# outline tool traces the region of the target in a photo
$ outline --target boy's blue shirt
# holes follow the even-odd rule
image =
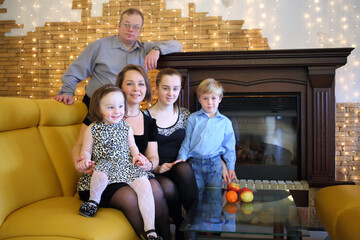
[[[228,170],[234,170],[236,158],[235,147],[235,137],[231,121],[217,110],[216,114],[212,119],[207,115],[203,109],[191,114],[188,119],[186,125],[186,135],[179,151],[178,158],[176,159],[182,159],[186,160],[191,157],[198,158],[210,158],[221,154],[226,162]]]

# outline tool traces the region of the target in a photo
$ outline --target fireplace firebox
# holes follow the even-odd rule
[[[198,84],[205,78],[213,78],[221,82],[226,94],[219,106],[221,112],[226,115],[233,121],[237,134],[237,162],[236,171],[239,177],[249,179],[307,180],[310,186],[319,187],[344,183],[335,181],[335,69],[347,63],[347,57],[354,48],[333,48],[329,49],[264,50],[254,51],[198,52],[177,53],[163,56],[159,59],[158,68],[170,67],[177,69],[183,75],[184,85],[179,103],[193,112],[198,108],[195,95]],[[264,175],[257,175],[260,171]]]
[[[300,178],[300,113],[300,96],[296,93],[254,93],[250,94],[226,93],[219,107],[220,112],[225,115],[232,121],[236,142],[236,175],[244,179],[279,180],[299,180]]]

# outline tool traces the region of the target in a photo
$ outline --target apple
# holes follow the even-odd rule
[[[227,191],[234,191],[238,194],[240,193],[241,189],[239,185],[236,183],[232,182],[228,184],[227,187]]]
[[[244,188],[241,188],[240,193],[247,190],[251,190],[250,189],[246,187],[242,187]]]
[[[254,198],[254,196],[252,190],[249,189],[244,187],[244,188],[241,189],[240,193],[240,197],[241,201],[245,202],[246,203],[252,202]]]

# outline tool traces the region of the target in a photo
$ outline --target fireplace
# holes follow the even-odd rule
[[[244,179],[275,180],[299,180],[300,178],[300,113],[300,96],[296,93],[253,93],[249,94],[229,93],[225,93],[224,97],[219,106],[220,112],[225,115],[232,121],[236,142],[236,175]]]
[[[346,64],[347,57],[353,49],[349,48],[333,48],[327,49],[269,50],[254,51],[200,52],[179,53],[163,56],[159,60],[158,68],[171,67],[176,69],[183,75],[184,83],[180,103],[192,112],[199,107],[196,100],[196,88],[201,81],[206,78],[213,78],[222,82],[226,94],[220,106],[220,111],[237,122],[234,126],[239,126],[237,146],[238,159],[237,172],[240,178],[255,179],[279,179],[308,180],[310,186],[325,186],[342,183],[335,181],[335,83],[334,78],[336,68]],[[248,132],[249,128],[263,128],[267,127],[264,134],[259,131]],[[246,128],[240,129],[245,122],[252,122]],[[260,171],[267,172],[261,176],[255,174]],[[273,138],[279,133],[283,138]],[[289,141],[284,143],[285,139]]]

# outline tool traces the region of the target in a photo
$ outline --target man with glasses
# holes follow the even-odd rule
[[[69,105],[74,103],[73,97],[78,83],[90,77],[89,81],[85,88],[86,93],[83,100],[86,104],[89,101],[94,91],[105,84],[115,84],[116,78],[119,72],[128,64],[134,64],[144,67],[146,71],[150,71],[156,68],[160,54],[164,55],[175,52],[179,52],[183,49],[181,43],[175,40],[160,42],[146,42],[142,43],[137,40],[140,35],[144,22],[144,16],[140,10],[133,8],[129,8],[121,14],[120,20],[118,26],[118,35],[108,37],[97,40],[88,45],[67,70],[64,74],[62,80],[63,84],[55,99],[60,102]]]

